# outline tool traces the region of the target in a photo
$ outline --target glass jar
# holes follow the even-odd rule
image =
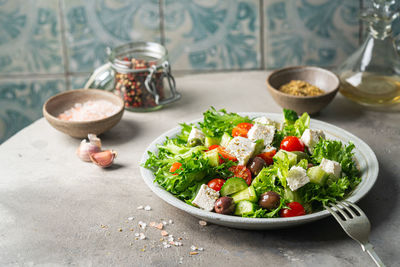
[[[107,48],[108,62],[95,70],[87,82],[84,88],[92,88],[109,90],[122,97],[125,103],[125,109],[132,111],[151,111],[159,109],[164,105],[174,102],[180,99],[181,95],[176,90],[176,84],[171,72],[171,68],[167,58],[168,53],[165,47],[157,43],[147,42],[133,42],[111,49]],[[170,91],[169,97],[166,96],[164,80],[166,80]]]
[[[398,48],[392,34],[392,22],[398,15],[398,11],[394,8],[395,0],[372,0],[372,6],[361,14],[361,18],[368,23],[368,35],[366,39],[359,49],[355,52],[338,68],[337,73],[341,81],[340,92],[346,97],[353,101],[363,105],[379,107],[400,103],[400,58]]]

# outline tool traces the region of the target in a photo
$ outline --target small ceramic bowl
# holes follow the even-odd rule
[[[294,110],[299,114],[306,112],[310,114],[315,114],[325,107],[330,103],[337,93],[340,85],[339,79],[336,74],[323,68],[308,66],[296,66],[280,69],[275,71],[270,74],[267,79],[267,87],[274,100],[283,108]],[[305,81],[313,85],[318,87],[326,93],[316,96],[295,96],[284,93],[278,90],[281,86],[288,83],[293,80],[300,80]]]
[[[63,92],[52,97],[47,100],[43,107],[43,114],[52,127],[70,136],[78,138],[85,138],[90,133],[98,135],[112,128],[120,121],[124,111],[124,101],[118,96],[106,91],[95,89],[77,89]],[[117,106],[118,106],[118,111],[113,115],[102,119],[90,121],[69,121],[58,119],[58,115],[71,108],[77,103],[83,103],[90,100],[105,100],[110,102]]]

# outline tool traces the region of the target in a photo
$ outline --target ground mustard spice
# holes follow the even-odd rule
[[[280,91],[284,93],[296,96],[315,96],[320,95],[324,93],[321,89],[304,81],[300,80],[293,80],[288,83],[283,85],[279,88]]]

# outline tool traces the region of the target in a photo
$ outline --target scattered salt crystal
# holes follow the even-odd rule
[[[164,248],[170,248],[171,247],[170,243],[169,245],[166,241],[164,242],[163,243]]]
[[[104,100],[98,100],[92,101],[91,100],[81,103],[77,103],[71,108],[65,111],[58,116],[59,119],[67,121],[89,121],[102,119],[113,115],[119,111],[119,107],[108,101]]]
[[[138,224],[140,228],[145,229],[147,225],[147,224],[141,221],[139,221]]]
[[[177,263],[182,264],[183,262],[183,257],[181,257],[180,259],[179,257],[179,262]]]
[[[132,217],[128,217],[128,220],[131,221],[135,218]]]
[[[173,221],[171,220],[168,221],[169,224],[173,224]]]
[[[164,225],[167,225],[167,222],[166,221],[162,221],[163,226]]]
[[[155,227],[160,230],[164,229],[163,228],[163,224],[161,223],[160,223],[155,226]]]
[[[168,231],[167,233],[164,229],[162,232],[161,230],[161,235],[164,236],[168,236]]]
[[[174,242],[174,245],[177,246],[182,246],[183,245],[182,242]]]
[[[192,245],[191,248],[192,251],[204,251],[204,248],[200,247],[199,247]]]
[[[148,205],[147,205],[143,208],[145,209],[143,210],[150,211],[153,209]]]
[[[201,226],[206,226],[207,224],[207,222],[202,220],[200,220],[199,223]]]
[[[134,237],[139,237],[140,234],[138,233],[133,234],[136,236]]]
[[[172,242],[173,240],[174,242],[174,237],[171,235],[168,236],[168,241]]]
[[[138,206],[137,209],[140,210],[144,209],[145,208],[141,205],[142,206]]]
[[[142,240],[146,239],[146,236],[142,233],[139,234],[139,239]]]

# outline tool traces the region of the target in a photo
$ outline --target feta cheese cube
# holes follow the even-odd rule
[[[247,138],[242,137],[238,136],[239,137],[235,137],[231,140],[226,148],[226,151],[230,154],[236,157],[238,160],[239,165],[246,165],[249,160],[253,154],[256,146],[257,145]]]
[[[192,127],[192,129],[188,137],[188,143],[190,143],[196,139],[198,139],[202,141],[204,140],[205,136],[203,132],[194,127]]]
[[[301,167],[297,166],[293,166],[289,171],[287,176],[286,179],[288,185],[291,190],[294,191],[301,187],[310,182],[310,180],[306,173],[306,170]]]
[[[256,141],[260,139],[263,139],[266,146],[271,144],[273,140],[275,132],[275,126],[260,124],[256,124],[248,131],[247,135],[249,139],[255,142]]]
[[[253,120],[255,124],[273,125],[275,125],[275,122],[272,120],[266,117],[259,117]]]
[[[281,125],[280,123],[272,120],[266,117],[258,117],[253,120],[254,124],[258,124],[269,125],[275,126],[276,128],[280,129]]]
[[[301,137],[301,141],[307,146],[310,153],[313,153],[313,150],[316,144],[319,142],[320,138],[321,138],[325,139],[325,135],[323,131],[322,130],[318,130],[306,129],[303,133]]]
[[[261,153],[268,152],[276,151],[276,148],[272,146],[266,146],[261,152]]]
[[[330,160],[323,158],[319,166],[323,169],[326,173],[331,174],[337,178],[339,178],[341,174],[341,166],[338,162]]]
[[[195,198],[192,202],[192,204],[202,209],[207,211],[211,211],[214,209],[214,205],[216,201],[219,197],[219,192],[212,189],[205,184],[203,184],[197,194]]]

